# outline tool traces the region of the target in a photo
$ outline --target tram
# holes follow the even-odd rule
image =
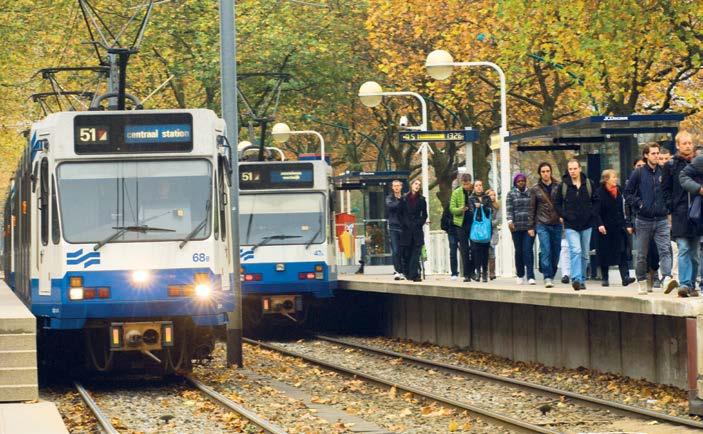
[[[334,216],[332,170],[329,164],[318,156],[302,156],[296,161],[282,161],[242,162],[239,167],[240,253],[245,326],[251,328],[284,320],[301,324],[306,321],[310,307],[333,296],[337,278],[334,242]]]
[[[88,368],[103,371],[120,368],[154,368],[163,372],[188,369],[192,359],[207,357],[214,345],[214,328],[226,324],[226,313],[234,308],[229,197],[230,151],[224,138],[225,122],[209,109],[182,110],[56,112],[33,125],[4,206],[4,246],[3,265],[8,284],[38,319],[40,353],[50,359],[63,355],[80,357]]]

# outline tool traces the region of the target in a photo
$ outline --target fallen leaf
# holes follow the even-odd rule
[[[458,430],[459,428],[459,423],[453,420],[451,421],[450,421],[447,428],[449,432],[454,432]]]

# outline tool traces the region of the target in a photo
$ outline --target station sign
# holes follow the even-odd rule
[[[470,129],[465,130],[449,130],[427,131],[405,131],[399,132],[399,138],[400,142],[410,143],[419,142],[473,142],[478,140],[478,130]]]

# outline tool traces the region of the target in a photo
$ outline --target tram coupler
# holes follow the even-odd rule
[[[160,350],[166,347],[172,347],[174,344],[174,327],[172,321],[159,321],[155,322],[117,322],[111,323],[109,328],[110,351],[139,351],[146,354],[151,357],[156,358],[149,352],[153,350]]]
[[[303,310],[303,297],[300,295],[280,295],[278,296],[269,296],[262,298],[262,312],[265,314],[280,314],[291,318],[295,313]]]

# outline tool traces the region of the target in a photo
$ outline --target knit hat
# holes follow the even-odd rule
[[[518,173],[514,175],[513,182],[513,186],[516,186],[516,183],[521,179],[526,181],[526,177],[523,173],[519,172]]]

